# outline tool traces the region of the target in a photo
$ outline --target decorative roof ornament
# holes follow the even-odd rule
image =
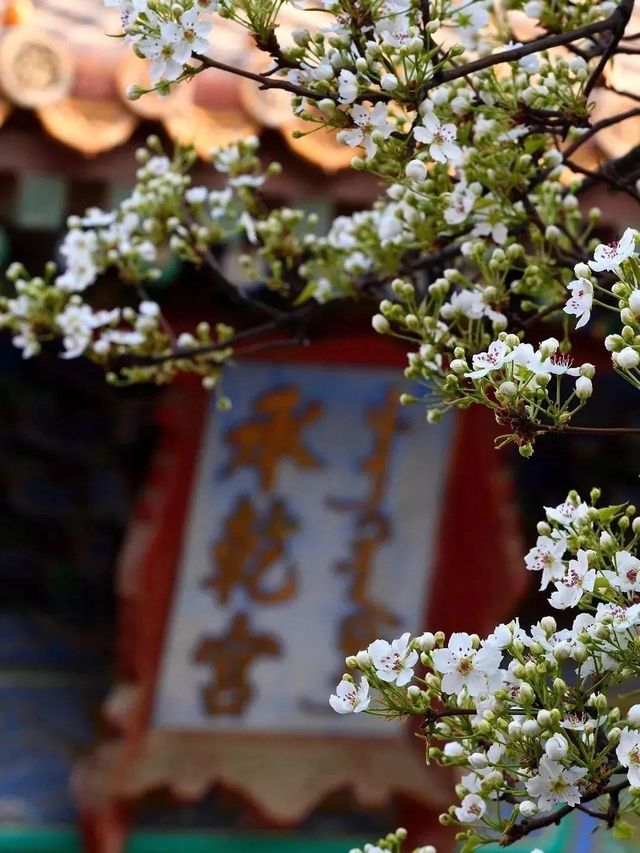
[[[45,130],[57,140],[91,158],[128,141],[141,120],[162,122],[170,137],[183,144],[193,144],[201,158],[208,159],[211,149],[258,133],[264,128],[278,129],[296,154],[333,173],[349,165],[353,153],[337,144],[331,135],[323,133],[299,139],[290,138],[299,123],[292,124],[288,95],[259,91],[257,84],[212,70],[190,83],[177,86],[167,98],[151,94],[132,102],[125,96],[131,84],[149,88],[146,63],[136,58],[118,39],[107,39],[104,34],[118,31],[117,17],[98,0],[24,0],[0,0],[0,87],[8,97],[0,100],[0,127],[15,105],[35,110]],[[264,60],[262,54],[246,41],[246,33],[231,22],[221,21],[212,37],[212,48],[224,61],[254,69]],[[309,20],[309,14],[294,9],[286,12],[281,37],[287,42],[287,31]]]
[[[61,102],[71,91],[74,75],[74,66],[73,57],[68,45],[37,26],[23,25],[10,29],[0,43],[0,85],[14,104],[27,109],[33,109]]]

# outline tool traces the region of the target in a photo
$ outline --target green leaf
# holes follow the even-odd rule
[[[300,294],[297,298],[294,303],[295,307],[301,305],[308,301],[314,296],[315,290],[315,285],[313,282],[309,282],[304,288]]]
[[[634,829],[633,829],[632,825],[627,822],[619,819],[615,824],[612,831],[613,836],[616,840],[625,841],[630,840],[633,836]]]

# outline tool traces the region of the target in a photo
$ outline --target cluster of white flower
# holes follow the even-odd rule
[[[83,217],[71,216],[68,231],[59,248],[64,270],[50,263],[43,277],[30,278],[24,266],[15,263],[7,275],[15,289],[15,297],[0,299],[0,327],[8,328],[25,358],[34,357],[53,335],[62,338],[62,358],[85,356],[120,373],[110,375],[111,381],[169,381],[178,369],[199,373],[207,387],[212,387],[220,373],[220,366],[233,352],[227,344],[234,331],[219,323],[213,340],[208,322],[200,323],[195,333],[173,334],[156,301],[146,297],[144,288],[162,275],[158,262],[162,247],[168,246],[178,257],[199,264],[211,245],[242,233],[251,242],[257,242],[257,230],[268,228],[273,216],[261,210],[262,223],[252,217],[258,206],[255,193],[275,168],[264,171],[255,155],[258,141],[254,137],[211,154],[215,169],[226,178],[226,186],[219,191],[191,185],[188,172],[195,158],[191,149],[179,149],[172,160],[163,153],[159,140],[151,136],[148,148],[138,151],[139,167],[135,189],[113,212],[90,208]],[[91,304],[92,288],[108,270],[114,270],[134,291],[138,305],[96,310]],[[209,347],[208,358],[188,354]],[[275,239],[263,254],[277,249]],[[300,221],[299,217],[289,225],[291,231]],[[142,366],[136,366],[136,358],[142,358]]]
[[[456,632],[447,639],[440,631],[411,638],[408,633],[390,643],[378,639],[346,661],[349,669],[362,673],[357,687],[348,673],[329,701],[338,713],[369,712],[387,716],[412,715],[423,719],[429,758],[464,770],[456,789],[461,802],[440,817],[443,824],[461,824],[468,851],[494,839],[506,844],[556,821],[555,807],[592,803],[592,814],[612,796],[616,823],[637,809],[640,792],[640,703],[625,709],[608,705],[607,691],[640,675],[637,650],[640,644],[640,559],[634,554],[640,535],[640,521],[633,506],[596,507],[600,492],[594,489],[587,504],[573,491],[560,506],[545,508],[547,519],[538,525],[539,539],[526,558],[527,569],[542,572],[542,587],[556,584],[549,602],[558,609],[580,608],[570,628],[559,629],[553,616],[546,616],[526,631],[517,620],[497,626],[487,638]],[[432,736],[444,745],[431,745]]]
[[[106,7],[117,7],[120,12],[123,28],[138,54],[150,62],[149,69],[151,79],[155,82],[162,81],[172,82],[182,76],[194,53],[206,53],[209,48],[209,36],[213,23],[211,16],[202,13],[214,13],[218,6],[217,0],[185,0],[180,4],[165,2],[150,3],[146,0],[104,0]]]
[[[383,838],[378,840],[377,844],[365,844],[363,849],[359,848],[352,848],[348,853],[401,853],[403,844],[407,837],[407,830],[402,827],[393,832],[388,834]],[[426,845],[414,849],[412,853],[436,853],[436,848],[432,845]],[[533,851],[533,853],[542,853],[542,851]]]
[[[388,834],[383,838],[378,840],[377,844],[365,844],[363,849],[359,848],[352,848],[348,853],[401,853],[403,844],[407,837],[407,830],[402,827],[393,832]],[[432,844],[414,848],[413,853],[436,853],[436,849]],[[533,853],[542,853],[542,851],[533,851]]]

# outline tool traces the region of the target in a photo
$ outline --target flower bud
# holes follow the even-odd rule
[[[640,704],[635,704],[629,708],[627,715],[627,719],[630,724],[635,727],[640,727]]]
[[[630,309],[636,317],[640,315],[640,289],[634,289],[629,296],[629,301],[628,299]]]
[[[444,745],[444,755],[449,758],[458,758],[464,756],[466,752],[463,746],[459,742],[455,741],[451,741]]]
[[[498,393],[502,396],[507,398],[511,398],[517,395],[518,391],[517,386],[512,381],[506,381],[501,383],[498,389]]]
[[[583,263],[577,263],[574,268],[574,273],[577,278],[585,278],[589,279],[591,275],[591,269],[587,264]]]
[[[466,361],[462,359],[453,359],[450,364],[450,368],[455,374],[460,375],[464,373],[469,371],[469,367]]]
[[[525,818],[529,818],[534,817],[538,813],[539,809],[537,805],[533,801],[525,800],[520,803],[518,807],[519,811]]]
[[[387,334],[390,330],[390,325],[387,319],[381,314],[376,314],[372,319],[371,323],[374,330],[380,334]]]
[[[614,353],[613,358],[615,364],[622,369],[631,369],[636,367],[640,361],[640,356],[636,350],[629,346],[625,346],[619,353]]]
[[[518,693],[518,698],[520,703],[524,705],[531,703],[535,698],[535,692],[529,684],[525,683],[520,686]]]
[[[536,737],[540,734],[541,730],[540,726],[536,720],[526,719],[522,724],[522,731],[525,736],[530,737]]]
[[[601,693],[596,694],[592,693],[590,696],[587,704],[593,707],[598,711],[602,713],[606,712],[608,708],[608,703],[607,699],[605,695]]]
[[[569,747],[568,742],[564,736],[556,732],[545,744],[544,749],[547,756],[554,761],[559,761],[567,755]]]
[[[591,397],[593,392],[593,385],[591,380],[585,376],[579,376],[576,380],[575,388],[576,396],[581,400],[585,400]]]
[[[417,159],[413,159],[406,165],[405,172],[406,176],[411,180],[417,182],[423,182],[427,175],[427,169],[424,163]]]
[[[541,728],[548,728],[551,724],[552,720],[550,712],[546,709],[541,709],[538,713],[536,718],[538,723]]]
[[[608,625],[604,623],[596,626],[593,632],[597,639],[606,640],[610,637],[610,629]]]
[[[557,628],[557,624],[555,618],[551,616],[544,616],[540,621],[540,626],[547,636],[548,636],[556,632]]]
[[[570,644],[566,642],[559,642],[554,646],[553,653],[554,658],[559,661],[565,661],[570,657],[572,649]]]
[[[619,742],[621,734],[621,730],[617,727],[613,727],[607,734],[607,739],[610,744],[615,745]]]
[[[434,634],[430,632],[425,632],[419,637],[415,639],[420,649],[425,652],[428,652],[434,649],[436,644],[436,640]]]
[[[125,95],[127,100],[134,101],[139,100],[145,93],[144,89],[137,85],[131,85],[127,87]]]
[[[366,650],[362,650],[357,653],[356,657],[356,661],[357,665],[360,669],[364,669],[371,665],[371,659],[369,654]]]
[[[621,321],[626,325],[629,325],[635,322],[636,317],[629,307],[624,307],[620,312]]]
[[[516,678],[520,679],[524,678],[526,674],[524,666],[519,663],[514,665],[512,669],[513,674]]]
[[[546,339],[540,343],[540,351],[543,358],[546,358],[556,353],[560,345],[556,337],[551,337]]]
[[[610,352],[614,352],[621,348],[624,342],[620,335],[612,334],[606,336],[604,341],[605,349]]]
[[[615,541],[611,535],[607,532],[603,531],[599,538],[599,544],[602,549],[609,549],[615,546]]]
[[[386,91],[390,92],[394,90],[398,87],[398,79],[393,73],[388,73],[381,76],[380,81],[381,88]]]
[[[478,753],[472,753],[467,759],[469,764],[476,769],[485,769],[488,765],[488,761],[486,756],[482,753],[476,752]]]

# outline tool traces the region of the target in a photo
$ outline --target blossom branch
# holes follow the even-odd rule
[[[635,0],[622,0],[615,10],[605,19],[565,32],[541,37],[530,41],[520,46],[494,54],[483,57],[450,70],[441,72],[435,80],[426,84],[425,91],[436,85],[469,76],[479,71],[501,64],[520,60],[528,56],[551,48],[570,44],[575,41],[605,32],[618,32],[621,26],[623,31],[629,19]]]
[[[500,841],[500,845],[504,847],[509,846],[517,841],[530,834],[551,825],[560,823],[562,819],[569,815],[575,810],[575,806],[565,805],[550,814],[527,820],[513,826],[504,834]],[[606,795],[615,797],[630,785],[629,780],[625,780],[590,794],[585,795],[582,799],[582,803],[587,803]]]
[[[305,87],[300,86],[289,81],[270,77],[243,69],[239,67],[230,65],[197,52],[193,52],[193,57],[200,62],[202,68],[211,68],[227,72],[253,81],[259,84],[261,89],[276,89],[286,91],[294,95],[316,101],[329,97],[330,99],[335,100],[331,95],[315,92]]]
[[[611,15],[611,34],[609,42],[602,55],[597,65],[586,84],[584,93],[587,98],[593,89],[599,81],[602,74],[606,66],[618,47],[630,18],[634,4],[634,0],[623,0]]]

